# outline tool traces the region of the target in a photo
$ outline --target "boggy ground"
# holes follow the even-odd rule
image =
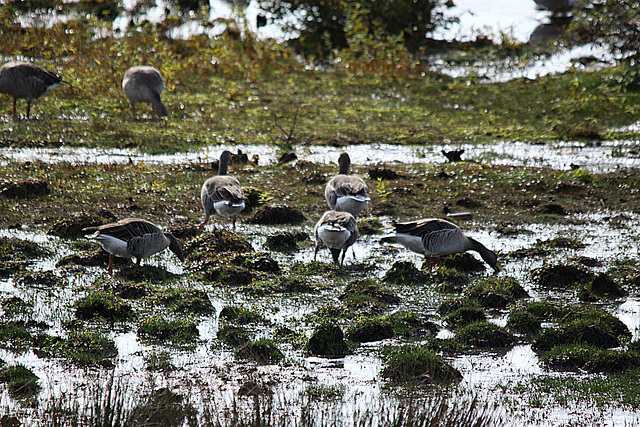
[[[278,383],[296,389],[300,375],[306,375],[317,393],[329,400],[350,394],[351,381],[325,383],[322,375],[302,367],[309,356],[340,357],[356,355],[377,360],[381,367],[375,381],[397,388],[449,387],[475,374],[459,366],[457,359],[510,350],[515,344],[533,347],[545,374],[517,384],[503,395],[505,406],[487,416],[471,411],[488,424],[500,425],[500,417],[534,419],[542,391],[548,407],[580,405],[549,386],[559,372],[578,370],[602,376],[571,377],[563,390],[578,397],[586,387],[600,387],[604,392],[591,397],[597,406],[608,406],[611,392],[624,396],[617,410],[640,406],[633,396],[640,358],[631,329],[611,315],[621,303],[637,299],[639,266],[633,249],[615,260],[572,256],[589,245],[587,235],[572,232],[551,239],[531,239],[530,224],[572,230],[594,225],[620,230],[620,236],[633,235],[633,220],[639,211],[637,170],[598,174],[579,169],[569,171],[492,165],[479,160],[439,164],[389,164],[367,167],[353,165],[352,172],[366,178],[373,200],[359,223],[365,245],[372,245],[391,220],[444,216],[444,209],[473,212],[474,222],[460,225],[494,235],[496,240],[523,237],[535,243],[499,254],[506,271],[495,277],[485,273],[483,264],[470,256],[449,258],[434,272],[420,270],[420,263],[395,262],[404,251],[389,248],[372,250],[367,258],[348,258],[343,268],[296,255],[311,252],[311,228],[324,209],[323,183],[337,172],[335,166],[298,160],[281,165],[233,164],[231,169],[252,199],[237,234],[231,233],[228,221],[214,217],[214,228],[202,234],[195,226],[202,218],[198,197],[200,184],[216,171],[211,163],[167,165],[129,164],[9,163],[0,176],[13,191],[0,197],[3,213],[1,229],[63,237],[46,244],[3,238],[0,253],[4,278],[2,336],[8,364],[1,379],[14,400],[49,394],[20,384],[34,384],[34,377],[20,370],[24,363],[37,372],[47,365],[92,366],[115,373],[129,356],[118,355],[121,336],[132,333],[140,344],[145,371],[173,384],[179,399],[177,418],[202,409],[190,394],[178,393],[190,376],[207,373],[211,385],[221,381],[241,395],[283,393]],[[106,255],[83,238],[80,228],[129,216],[144,217],[172,230],[186,242],[187,262],[180,268],[169,255],[153,258],[158,266],[131,267],[121,262],[113,279],[105,275]],[[301,223],[296,225],[249,225],[271,206],[286,206]],[[249,372],[278,365],[281,375],[269,370],[261,380]],[[508,403],[521,394],[532,403],[529,409]],[[52,256],[56,266],[41,273],[37,263]],[[23,361],[29,349],[37,355],[38,363]],[[182,364],[180,354],[200,361],[191,366]],[[276,236],[287,245],[266,249]],[[44,410],[37,417],[60,418]],[[204,347],[212,354],[203,358],[198,356]],[[218,366],[212,374],[204,365]],[[25,180],[41,184],[24,186]],[[156,390],[147,397],[154,402]]]
[[[625,168],[610,173],[492,165],[488,159],[439,164],[353,165],[352,172],[367,179],[373,200],[359,224],[362,234],[357,260],[348,255],[345,267],[328,265],[326,254],[310,263],[312,226],[325,209],[322,189],[337,167],[300,160],[277,165],[252,162],[246,162],[231,165],[251,199],[237,234],[229,232],[229,222],[214,218],[215,227],[202,234],[195,226],[202,218],[198,195],[203,180],[216,173],[213,161],[176,165],[7,162],[0,169],[0,311],[0,379],[2,424],[57,425],[110,423],[135,425],[159,418],[167,425],[248,425],[329,425],[403,421],[407,425],[429,425],[434,415],[459,425],[605,423],[610,412],[628,426],[639,407],[637,325],[617,319],[625,303],[637,308],[639,267],[637,260],[638,170]],[[303,64],[283,46],[227,33],[215,39],[200,36],[170,41],[149,25],[118,37],[95,37],[85,21],[72,21],[19,32],[3,19],[3,55],[30,54],[74,84],[35,102],[32,121],[7,117],[11,100],[1,96],[0,147],[127,147],[151,153],[177,153],[219,143],[270,143],[287,153],[294,144],[346,145],[368,142],[411,144],[576,140],[591,143],[637,138],[635,123],[638,118],[638,93],[627,89],[629,69],[624,66],[586,73],[571,71],[561,75],[486,85],[474,77],[453,79],[426,71],[426,66],[405,55],[371,64],[345,52],[338,66]],[[400,249],[377,246],[377,235],[393,220],[444,216],[444,210],[473,212],[474,221],[460,224],[498,246],[504,271],[494,278],[471,256],[447,258],[434,272],[421,269],[421,261]],[[141,268],[120,261],[113,278],[105,275],[106,254],[83,238],[82,228],[131,216],[147,218],[174,232],[186,243],[187,261],[181,266],[168,254],[157,255]],[[138,62],[159,66],[165,76],[170,117],[165,121],[132,120],[119,86],[122,71]],[[507,355],[524,350],[536,369],[528,378],[505,374],[494,382],[475,381],[487,364],[502,364]],[[284,206],[296,225],[269,225],[267,208]],[[57,40],[55,53],[43,40]],[[381,404],[382,415],[366,412]],[[617,237],[599,241],[598,232]],[[348,406],[357,395],[362,406]]]

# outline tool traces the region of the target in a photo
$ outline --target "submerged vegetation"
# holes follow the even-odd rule
[[[19,425],[24,414],[50,425],[136,425],[150,422],[171,425],[339,425],[505,425],[503,410],[519,414],[544,405],[539,394],[559,402],[586,395],[600,407],[639,410],[640,402],[634,397],[640,364],[637,330],[616,317],[624,301],[637,301],[640,287],[636,223],[640,210],[640,170],[623,168],[600,174],[569,164],[567,170],[499,164],[489,157],[444,156],[440,164],[390,162],[369,167],[354,163],[350,172],[365,177],[373,198],[358,222],[370,255],[349,257],[344,267],[309,260],[313,251],[313,225],[324,209],[324,183],[337,172],[334,166],[298,158],[311,145],[389,144],[431,146],[517,141],[539,145],[569,140],[594,149],[611,142],[614,156],[638,156],[638,150],[614,146],[619,139],[637,139],[640,95],[630,82],[633,65],[627,62],[605,69],[491,83],[473,75],[455,79],[431,70],[429,58],[435,51],[453,63],[475,57],[549,53],[553,48],[489,42],[436,43],[423,33],[442,22],[437,1],[397,2],[425,12],[406,23],[387,2],[338,1],[339,12],[328,18],[325,2],[269,2],[278,14],[298,6],[315,14],[298,38],[287,43],[258,39],[241,20],[217,21],[219,33],[174,36],[188,19],[206,20],[207,1],[169,1],[164,22],[153,23],[139,17],[149,1],[125,11],[118,2],[14,2],[0,9],[1,54],[8,59],[32,59],[71,83],[33,104],[34,119],[10,118],[11,98],[0,95],[0,148],[120,148],[152,153],[183,153],[221,144],[275,144],[282,155],[276,164],[236,149],[231,168],[246,190],[248,208],[240,215],[237,234],[220,217],[205,231],[196,227],[203,217],[198,196],[203,181],[218,169],[208,157],[175,164],[134,161],[105,163],[0,160],[0,315],[0,392],[14,399],[0,409],[1,425]],[[472,253],[443,256],[433,269],[396,246],[378,245],[379,235],[395,220],[443,216],[454,210],[469,210],[474,221],[458,223],[471,231],[481,230],[502,245],[497,255],[505,271],[492,276]],[[120,258],[115,276],[105,274],[108,254],[83,240],[83,229],[126,217],[150,218],[184,240],[186,261],[180,266],[158,254],[137,267]],[[465,376],[475,373],[474,357],[501,358],[526,347],[544,372],[516,385],[499,384],[510,393],[527,395],[529,408],[492,405],[493,395],[465,398]],[[165,120],[132,120],[119,84],[123,70],[137,64],[152,64],[163,71],[169,115]],[[591,226],[629,236],[624,259],[589,258]],[[375,383],[375,406],[352,408],[354,420],[345,419],[345,406],[358,392],[348,386],[360,366],[377,370],[363,375],[367,390]],[[22,8],[70,12],[70,19],[21,27]],[[40,375],[51,366],[87,386],[66,394],[50,377]],[[127,29],[113,33],[110,24],[119,13],[131,14]]]

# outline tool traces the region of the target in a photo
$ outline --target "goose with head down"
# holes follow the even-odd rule
[[[108,272],[112,275],[113,257],[135,258],[139,266],[142,259],[149,257],[168,248],[182,261],[184,261],[183,247],[182,242],[170,233],[164,232],[156,225],[143,219],[129,218],[117,222],[83,229],[87,232],[95,232],[89,238],[97,240],[109,254],[109,261]]]
[[[205,214],[205,218],[198,226],[202,229],[214,212],[224,217],[231,216],[234,232],[237,215],[245,208],[245,203],[246,199],[239,181],[234,177],[227,175],[228,169],[231,159],[231,152],[225,150],[220,157],[218,175],[210,178],[206,180],[201,189],[201,203]]]
[[[147,66],[137,66],[129,68],[124,74],[122,81],[122,88],[131,106],[133,118],[136,119],[135,103],[150,103],[152,107],[152,118],[167,116],[168,112],[167,108],[162,102],[160,97],[164,88],[164,80],[159,70],[153,67]]]
[[[370,199],[367,186],[364,180],[356,176],[348,175],[350,164],[350,158],[348,154],[344,152],[339,155],[339,174],[332,178],[327,184],[325,188],[325,198],[331,210],[349,212],[355,217],[359,216],[365,209]]]
[[[394,223],[395,233],[382,238],[381,242],[396,242],[401,244],[411,251],[424,255],[429,266],[435,265],[441,255],[453,254],[468,251],[476,251],[489,266],[497,273],[500,269],[496,253],[490,250],[473,238],[466,236],[458,226],[448,221],[441,219],[422,219],[414,221]]]
[[[331,211],[326,211],[317,223],[314,229],[314,233],[316,240],[314,256],[314,262],[321,246],[329,248],[333,259],[334,264],[338,264],[341,252],[342,254],[340,264],[343,264],[346,252],[349,247],[354,244],[358,237],[358,229],[354,216],[347,212]]]
[[[30,63],[24,62],[9,62],[0,67],[0,92],[9,95],[13,98],[13,116],[17,118],[16,104],[17,98],[25,99],[27,103],[26,118],[29,119],[31,103],[36,99],[48,93],[54,89],[64,84],[70,85],[61,78],[61,77],[45,69]]]

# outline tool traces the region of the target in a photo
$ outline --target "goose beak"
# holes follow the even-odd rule
[[[492,266],[493,270],[494,270],[494,274],[496,274],[501,271],[501,267],[497,264],[494,266]]]

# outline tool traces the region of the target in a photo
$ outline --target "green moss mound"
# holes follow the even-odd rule
[[[237,356],[244,359],[249,359],[261,364],[271,364],[279,362],[280,360],[284,359],[284,354],[280,351],[272,340],[268,339],[261,339],[261,340],[249,342],[239,347],[236,351]]]
[[[111,322],[122,322],[134,319],[135,317],[132,307],[117,296],[113,292],[103,291],[98,291],[83,297],[74,303],[76,317],[81,320],[103,320]]]
[[[343,331],[338,325],[326,323],[316,327],[306,346],[308,353],[315,355],[331,357],[341,357],[348,353],[348,347],[345,341]]]
[[[472,347],[485,348],[501,348],[508,347],[516,343],[517,339],[510,333],[503,328],[488,322],[476,322],[463,326],[456,331],[455,341]]]
[[[429,275],[416,268],[411,262],[405,261],[397,261],[392,266],[385,274],[383,281],[390,283],[405,285],[418,285],[428,283]]]
[[[629,351],[609,350],[596,346],[581,344],[574,344],[572,345],[560,345],[556,346],[545,354],[541,356],[541,361],[549,367],[560,370],[576,371],[594,373],[610,373],[623,372],[640,366],[640,353]]]
[[[590,282],[594,277],[593,273],[589,272],[582,266],[571,264],[566,265],[561,264],[550,266],[544,266],[534,271],[532,275],[534,282],[539,286],[547,288],[562,288],[573,287]]]
[[[6,383],[10,395],[17,398],[25,398],[36,395],[40,391],[41,387],[38,383],[38,377],[29,369],[22,365],[4,366],[0,365],[0,383]]]
[[[465,295],[472,299],[476,300],[482,306],[488,308],[504,308],[511,304],[515,303],[516,300],[529,297],[529,295],[516,279],[509,277],[492,277],[478,281],[465,291]]]
[[[417,385],[440,384],[448,384],[457,382],[462,379],[461,373],[446,362],[439,356],[427,347],[423,345],[419,346],[407,345],[398,347],[388,347],[383,350],[383,362],[384,366],[381,373],[382,376],[389,379],[393,385]]]

